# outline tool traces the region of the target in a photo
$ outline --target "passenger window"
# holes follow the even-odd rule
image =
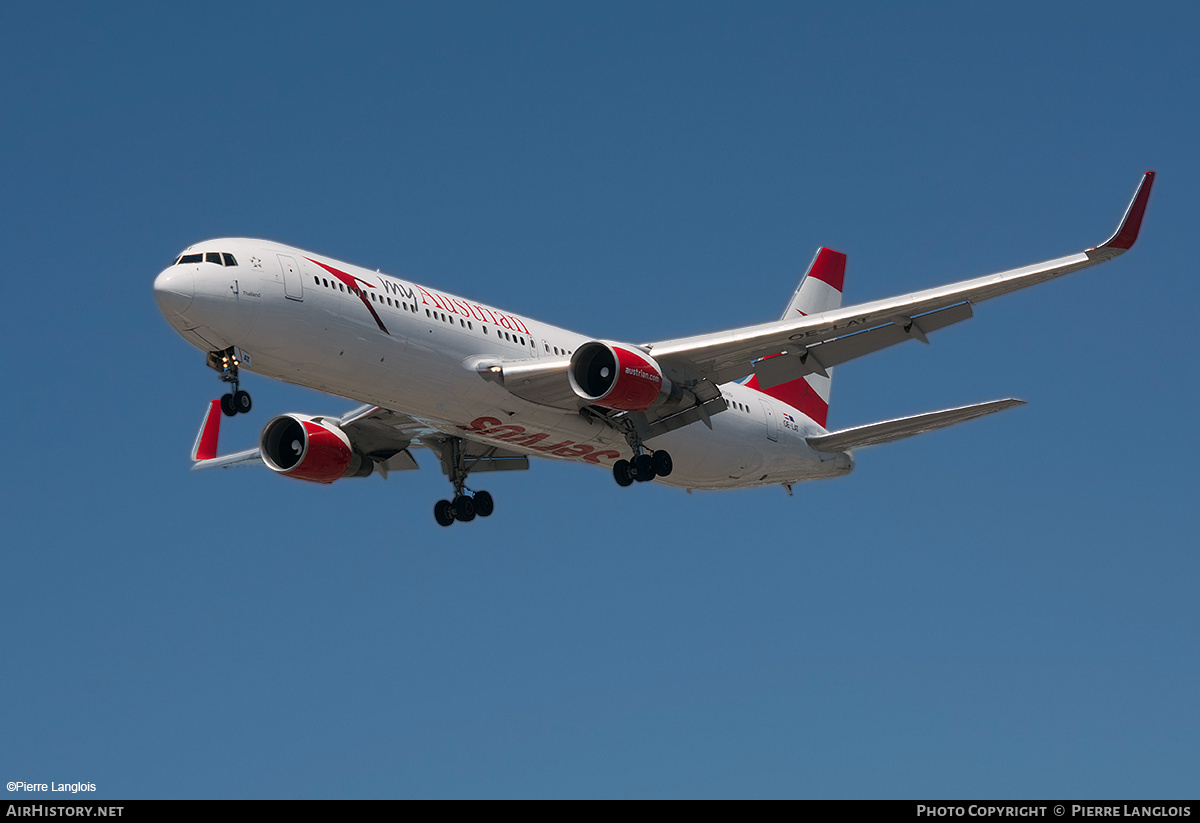
[[[213,263],[220,265],[224,265],[222,261],[220,253],[212,252],[206,253],[206,262]]]
[[[224,261],[224,265],[228,267],[234,266],[238,265],[236,260],[232,254],[228,253],[222,253]]]

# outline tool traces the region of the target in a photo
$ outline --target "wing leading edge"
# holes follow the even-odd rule
[[[750,374],[753,361],[785,351],[787,358],[772,358],[772,379],[783,382],[914,337],[921,340],[934,319],[937,328],[970,317],[970,305],[1111,260],[1133,246],[1140,229],[1156,172],[1146,171],[1114,234],[1101,245],[1079,253],[1033,265],[882,300],[846,307],[786,322],[781,321],[712,334],[654,343],[644,347],[657,361],[679,375],[721,383]],[[804,361],[822,349],[826,357],[814,357],[811,364]],[[848,343],[842,341],[864,337],[864,333],[877,336]]]

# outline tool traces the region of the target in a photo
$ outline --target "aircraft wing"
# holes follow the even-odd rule
[[[711,334],[647,344],[642,347],[669,372],[692,380],[706,379],[718,384],[759,371],[761,384],[767,387],[801,377],[911,338],[925,340],[925,333],[970,317],[972,304],[1111,260],[1131,247],[1137,238],[1155,175],[1151,170],[1144,175],[1115,233],[1101,245],[1075,254],[1037,264],[930,289],[804,317]],[[782,352],[786,357],[770,357]]]
[[[800,317],[694,337],[643,344],[632,348],[652,357],[674,386],[684,390],[682,399],[672,396],[641,412],[608,412],[610,422],[627,415],[645,439],[702,420],[726,408],[717,386],[755,372],[764,390],[814,373],[824,374],[833,366],[910,339],[928,342],[927,334],[973,316],[973,304],[1110,260],[1132,247],[1138,235],[1155,175],[1151,170],[1144,175],[1114,234],[1100,246],[1050,261],[899,296]],[[482,378],[501,384],[512,393],[530,401],[565,410],[601,414],[574,391],[568,377],[571,359],[524,359],[507,361],[481,357],[475,367]]]
[[[427,447],[434,451],[446,466],[448,435],[411,416],[376,406],[364,405],[341,417],[321,417],[305,418],[318,425],[334,426],[348,438],[355,452],[371,459],[370,468],[363,473],[377,472],[386,477],[389,471],[419,469],[409,450],[415,447]],[[264,463],[260,447],[224,456],[217,455],[221,413],[219,400],[212,400],[209,406],[192,450],[193,469],[226,468]],[[523,455],[468,441],[460,456],[471,461],[473,471],[528,468],[528,461]]]

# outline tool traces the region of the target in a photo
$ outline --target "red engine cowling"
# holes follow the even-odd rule
[[[260,439],[260,449],[262,458],[269,468],[286,476],[313,482],[328,483],[345,476],[362,476],[370,473],[374,463],[354,451],[346,434],[332,424],[299,415],[290,414],[273,419],[265,426]]]
[[[593,341],[580,346],[573,354],[568,372],[570,384],[577,395],[591,403],[607,408],[625,411],[644,411],[652,405],[662,392],[671,390],[670,381],[664,377],[658,364],[648,355],[624,345]]]

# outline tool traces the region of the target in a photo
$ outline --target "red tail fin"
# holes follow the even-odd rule
[[[784,402],[800,411],[822,427],[826,426],[829,404],[808,381],[810,378],[825,379],[813,374],[806,378],[802,378],[767,389],[760,389],[757,374],[745,384],[750,388],[754,389]]]
[[[823,247],[818,250],[781,319],[787,320],[840,308],[847,257],[842,253]],[[746,385],[792,406],[823,427],[827,423],[831,380],[829,376],[811,374],[805,377],[767,389],[760,388],[757,376],[752,376]]]

